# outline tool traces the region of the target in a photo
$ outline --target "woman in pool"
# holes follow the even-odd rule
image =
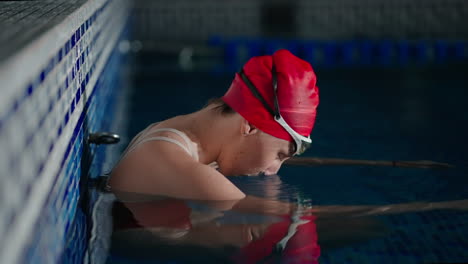
[[[131,142],[121,159],[112,172],[109,184],[114,191],[162,195],[186,199],[211,200],[238,200],[244,198],[244,194],[224,176],[241,175],[276,174],[285,160],[294,155],[302,154],[311,144],[310,134],[314,125],[319,98],[315,74],[310,64],[298,58],[286,50],[280,50],[269,56],[261,56],[250,59],[235,77],[229,89],[224,96],[211,102],[205,108],[193,113],[179,116],[153,124],[138,134]]]

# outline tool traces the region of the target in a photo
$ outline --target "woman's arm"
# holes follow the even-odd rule
[[[145,144],[127,155],[126,159],[121,162],[111,176],[110,183],[112,189],[121,191],[166,196],[182,199],[203,200],[238,200],[242,199],[246,196],[223,175],[214,169],[207,165],[202,164],[195,160],[182,149],[174,147],[172,143],[161,141],[154,141]]]

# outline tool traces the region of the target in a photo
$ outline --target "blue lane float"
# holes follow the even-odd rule
[[[400,65],[398,66],[413,65],[426,65],[459,62],[466,62],[468,57],[466,53],[467,41],[427,40],[410,41],[406,40],[362,40],[325,41],[321,40],[294,40],[259,38],[223,38],[218,35],[209,39],[208,44],[210,46],[220,48],[224,51],[224,60],[227,65],[236,68],[243,64],[245,59],[254,56],[270,54],[279,49],[286,48],[298,56],[314,64],[323,67],[360,67],[378,66],[382,67]]]

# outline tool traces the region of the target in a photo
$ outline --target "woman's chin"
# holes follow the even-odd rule
[[[228,168],[224,168],[220,166],[218,169],[219,172],[225,176],[235,176],[234,171],[232,169]]]
[[[221,167],[219,170],[220,174],[221,173],[225,176],[257,176],[261,173],[258,172],[246,171],[231,169],[224,169],[224,171]]]

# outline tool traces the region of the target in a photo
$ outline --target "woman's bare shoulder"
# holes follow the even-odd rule
[[[117,166],[111,177],[110,186],[114,188],[125,191],[137,192],[171,196],[176,198],[206,200],[237,200],[246,197],[243,193],[223,175],[208,165],[202,164],[195,160],[185,151],[181,148],[173,144],[162,141],[149,142],[134,152],[127,156],[126,160]]]

